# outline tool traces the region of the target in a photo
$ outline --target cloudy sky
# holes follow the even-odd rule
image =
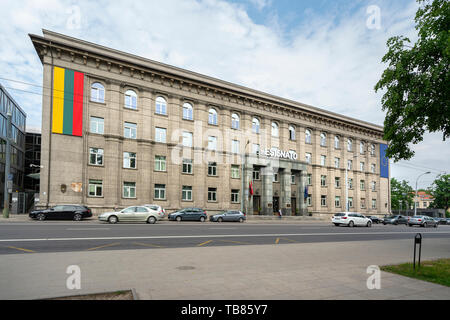
[[[414,0],[353,0],[304,0],[300,1],[282,0],[175,0],[129,1],[107,0],[94,1],[24,0],[1,0],[0,27],[0,81],[27,113],[27,126],[40,128],[41,118],[42,67],[29,38],[28,33],[40,34],[43,28],[61,33],[190,70],[373,123],[383,125],[384,114],[381,109],[381,91],[377,95],[373,89],[385,67],[380,61],[386,51],[386,41],[390,36],[403,35],[415,40],[414,18],[418,5]],[[391,165],[391,175],[399,180],[407,179],[414,188],[417,176],[426,171],[432,172],[419,180],[419,187],[428,187],[439,173],[450,172],[450,141],[443,142],[441,134],[427,134],[423,142],[415,147],[416,155],[411,161],[403,161]]]

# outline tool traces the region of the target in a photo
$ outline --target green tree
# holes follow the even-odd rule
[[[445,175],[439,175],[433,183],[431,187],[431,194],[434,198],[434,201],[430,205],[431,208],[445,209],[446,214],[448,215],[447,211],[450,207],[450,173]]]
[[[382,109],[387,112],[384,124],[384,139],[390,142],[386,154],[396,162],[402,159],[408,160],[413,157],[414,153],[411,149],[411,144],[417,144],[422,141],[425,132],[442,132],[444,142],[450,135],[450,10],[450,2],[446,0],[416,0],[421,5],[416,14],[415,20],[418,39],[413,46],[407,37],[397,36],[389,38],[387,42],[388,50],[381,62],[389,64],[375,88],[376,92],[382,89],[386,90],[382,99]]]
[[[404,180],[401,182],[395,179],[396,178],[391,178],[391,206],[392,210],[400,210],[400,208],[403,210],[409,209],[413,205],[414,191],[412,187],[408,185],[408,182]]]

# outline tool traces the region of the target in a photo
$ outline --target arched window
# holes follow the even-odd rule
[[[352,151],[353,142],[352,139],[349,138],[347,141],[347,149],[348,151]]]
[[[259,133],[260,129],[260,123],[259,119],[258,119],[254,117],[252,120],[252,129],[253,133]]]
[[[91,101],[102,103],[106,102],[105,101],[105,89],[103,85],[97,82],[97,83],[92,84],[91,89]]]
[[[279,128],[277,123],[276,122],[272,122],[272,131],[271,129],[272,133],[272,136],[277,137],[279,136]]]
[[[305,132],[305,143],[310,144],[311,144],[311,131],[308,129],[306,129]]]
[[[335,149],[339,149],[340,147],[340,138],[339,136],[335,136],[335,140],[334,138],[335,144],[334,142]]]
[[[183,119],[192,120],[193,120],[193,108],[191,104],[189,103],[184,103],[183,106]]]
[[[322,146],[326,146],[326,133],[321,133],[320,138],[320,145]]]
[[[235,113],[233,113],[231,117],[231,128],[234,129],[239,129],[240,125],[240,120],[239,115],[238,115]]]
[[[137,109],[137,94],[132,90],[127,90],[125,93],[125,107],[128,108],[133,109]]]
[[[291,125],[289,127],[289,139],[291,140],[295,140],[296,138],[295,131],[295,127]]]
[[[211,108],[210,110],[209,108],[209,112],[208,123],[210,124],[217,125],[217,120],[218,122],[217,116],[217,112],[216,110]]]
[[[160,96],[159,95],[156,99],[155,104],[155,113],[158,114],[166,115],[167,113],[167,104],[166,99]]]
[[[365,143],[364,142],[360,142],[360,154],[364,154],[365,152]]]

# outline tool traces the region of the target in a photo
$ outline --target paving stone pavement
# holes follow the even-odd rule
[[[134,288],[140,299],[187,299],[191,300],[232,299],[280,299],[284,300],[317,299],[450,299],[450,288],[381,271],[381,290],[368,290],[366,283],[368,278],[367,267],[371,265],[384,265],[410,261],[412,253],[411,240],[391,241],[349,242],[245,246],[180,248],[166,249],[141,249],[137,250],[54,253],[31,253],[2,255],[0,261],[0,299],[37,299],[121,290]],[[423,254],[422,260],[446,257],[450,257],[450,242],[444,239],[427,239],[427,249]],[[81,270],[81,290],[68,290],[65,284],[69,275],[65,272],[69,265],[78,265]]]

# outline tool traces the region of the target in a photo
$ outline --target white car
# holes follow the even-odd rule
[[[145,206],[133,206],[124,209],[120,211],[112,212],[107,212],[102,214],[98,216],[99,221],[103,221],[108,222],[112,224],[119,222],[146,222],[150,224],[156,223],[160,218],[159,214],[155,211]]]
[[[159,219],[161,219],[165,217],[165,211],[161,206],[153,204],[146,204],[143,206],[150,208],[152,210],[157,212],[159,217]]]
[[[346,225],[350,227],[359,226],[361,226],[372,227],[372,220],[359,213],[353,212],[342,212],[336,214],[331,218],[332,222],[335,226]]]

